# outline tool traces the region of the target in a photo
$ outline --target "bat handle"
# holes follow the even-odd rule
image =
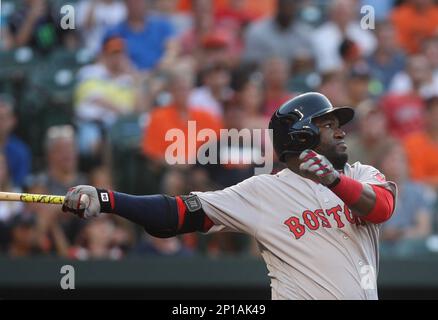
[[[20,201],[30,203],[34,203],[55,204],[63,204],[64,202],[65,197],[63,196],[44,195],[26,194],[26,193],[20,195]]]

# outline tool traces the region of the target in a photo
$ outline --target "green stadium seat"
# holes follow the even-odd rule
[[[48,63],[54,68],[68,67],[74,69],[78,69],[83,66],[89,64],[93,62],[94,58],[90,52],[86,49],[82,49],[71,51],[73,50],[69,50],[62,48],[53,51],[50,55],[48,59]]]
[[[140,144],[141,139],[142,135],[142,130],[140,124],[139,115],[136,114],[120,117],[112,127],[109,133],[110,142],[119,150],[128,150],[137,149]]]
[[[38,58],[35,52],[29,47],[23,47],[8,51],[0,51],[0,82],[7,81],[23,81],[33,66],[35,66],[38,62]]]
[[[148,160],[142,155],[139,147],[142,135],[142,130],[140,125],[138,114],[120,118],[112,127],[109,132],[109,141],[111,149],[112,164],[114,175],[114,179],[117,189],[123,192],[135,194],[155,194],[160,192],[160,183],[163,172],[152,170]]]
[[[29,86],[30,90],[36,91],[45,104],[56,106],[66,106],[71,109],[73,101],[73,92],[76,81],[76,69],[68,66],[60,68],[57,66],[55,67],[49,63],[47,64],[38,66],[32,70],[29,81]]]
[[[0,90],[12,95],[16,101],[16,107],[19,114],[27,94],[28,77],[33,67],[39,63],[40,59],[32,49],[28,47],[23,47],[13,50],[0,52]]]

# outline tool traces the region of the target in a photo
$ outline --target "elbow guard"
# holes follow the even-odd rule
[[[153,236],[161,238],[168,238],[181,234],[199,231],[206,232],[213,224],[210,219],[205,215],[199,198],[195,195],[172,197],[164,195],[140,196],[134,196],[115,192],[111,193],[111,197],[114,209],[105,211],[114,213],[131,221],[143,227],[147,233]]]
[[[213,226],[213,222],[206,216],[199,198],[195,195],[189,195],[187,196],[183,196],[171,197],[165,196],[168,203],[168,209],[169,222],[172,221],[173,227],[169,228],[156,229],[151,227],[145,228],[145,231],[154,236],[160,238],[167,238],[182,234],[194,232],[198,231],[202,232],[206,232]],[[175,217],[177,218],[177,224],[174,223]]]

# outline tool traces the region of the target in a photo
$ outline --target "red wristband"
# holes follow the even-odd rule
[[[363,190],[363,185],[359,182],[353,179],[341,174],[339,178],[341,180],[335,186],[330,189],[333,192],[347,205],[353,205],[359,200]]]
[[[377,224],[382,223],[390,219],[393,213],[394,209],[394,205],[395,203],[393,194],[388,190],[381,186],[372,185],[372,189],[373,189],[376,195],[376,200],[375,205],[371,212],[367,215],[361,218],[364,220]]]

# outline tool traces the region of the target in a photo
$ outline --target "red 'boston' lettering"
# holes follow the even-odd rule
[[[327,209],[326,212],[329,215],[333,215],[334,220],[335,219],[338,228],[342,228],[345,226],[341,219],[341,217],[339,213],[337,213],[342,211],[342,209],[340,205],[339,205],[335,207],[330,209]]]
[[[324,214],[324,211],[322,209],[318,209],[313,212],[318,216],[318,217],[321,221],[321,223],[322,227],[329,228],[331,228],[331,225],[329,221]]]
[[[350,222],[352,224],[358,224],[357,218],[348,207],[348,206],[344,204],[344,213],[349,223]]]
[[[291,217],[284,222],[284,224],[288,226],[290,230],[295,236],[296,239],[298,239],[302,237],[305,233],[305,226],[300,223],[299,218],[295,217]]]
[[[315,213],[309,210],[305,210],[302,215],[304,220],[304,222],[309,229],[312,230],[317,230],[320,226],[320,225],[319,221]]]

